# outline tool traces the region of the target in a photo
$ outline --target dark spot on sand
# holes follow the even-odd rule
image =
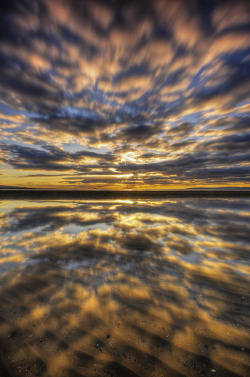
[[[104,343],[100,342],[101,343],[97,343],[95,346],[95,348],[101,352],[102,352],[103,346],[104,348]]]
[[[17,335],[17,331],[12,331],[8,333],[8,337],[11,338],[15,338]]]
[[[39,371],[43,371],[47,369],[47,366],[44,362],[44,361],[39,358],[37,360],[36,358],[35,366]]]

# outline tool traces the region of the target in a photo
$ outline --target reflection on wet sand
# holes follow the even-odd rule
[[[0,306],[0,368],[4,376],[56,376],[60,377],[79,376],[231,376],[249,376],[250,362],[250,250],[249,242],[250,226],[250,199],[225,199],[193,199],[104,201],[1,202],[1,240],[0,269],[1,275]]]

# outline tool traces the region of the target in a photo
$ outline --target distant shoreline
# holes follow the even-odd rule
[[[33,199],[43,200],[50,199],[97,199],[146,199],[169,198],[175,197],[179,198],[198,197],[216,198],[231,197],[250,197],[250,190],[186,190],[152,191],[92,191],[52,190],[47,190],[27,189],[29,190],[0,189],[0,200],[10,200]]]

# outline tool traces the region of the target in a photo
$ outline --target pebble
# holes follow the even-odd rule
[[[211,372],[215,373],[217,371],[215,369],[211,369]]]

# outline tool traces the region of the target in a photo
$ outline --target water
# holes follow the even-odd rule
[[[250,376],[250,199],[171,198],[162,200],[153,199],[120,200],[2,201],[0,209],[1,233],[0,278],[0,376],[56,376],[60,377],[97,376],[127,377],[132,376]]]

